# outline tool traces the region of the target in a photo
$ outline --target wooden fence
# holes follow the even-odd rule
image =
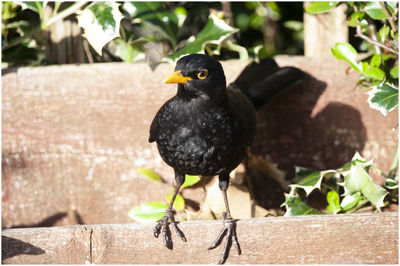
[[[183,243],[172,231],[173,251],[164,247],[160,238],[156,239],[152,234],[153,224],[121,224],[83,225],[43,228],[7,229],[2,232],[3,252],[2,250],[3,263],[27,264],[85,264],[89,263],[104,264],[217,264],[222,246],[210,251],[206,249],[215,238],[222,226],[221,221],[191,221],[178,224],[188,241]],[[242,256],[237,255],[236,249],[232,248],[227,263],[232,264],[392,264],[398,264],[398,213],[385,213],[340,215],[334,216],[328,215],[293,217],[277,217],[246,219],[237,221],[237,236],[242,249]]]

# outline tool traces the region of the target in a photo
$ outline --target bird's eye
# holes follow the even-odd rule
[[[201,79],[205,79],[208,75],[208,70],[204,70],[200,71],[197,75],[198,78]]]

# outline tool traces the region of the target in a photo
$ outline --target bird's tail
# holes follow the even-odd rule
[[[281,93],[293,87],[293,85],[299,83],[305,76],[304,72],[294,67],[279,67],[272,58],[268,58],[260,61],[260,63],[253,63],[246,67],[232,85],[242,90],[248,97],[254,105],[257,110],[264,105],[270,100]]]

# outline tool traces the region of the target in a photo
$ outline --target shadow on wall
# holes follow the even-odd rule
[[[301,81],[291,86],[257,111],[257,132],[251,150],[254,155],[260,156],[278,164],[278,168],[286,172],[286,179],[293,179],[295,166],[300,166],[320,170],[340,167],[351,159],[355,152],[363,150],[367,137],[366,129],[362,121],[360,112],[351,106],[338,102],[331,102],[323,109],[316,114],[312,113],[317,101],[326,89],[326,83],[308,74]],[[254,197],[264,208],[278,208],[284,200],[284,192],[277,182],[264,176],[256,174],[250,177],[256,190]],[[256,79],[267,75],[280,67],[271,59],[263,65],[264,71],[251,77],[245,77],[249,69],[244,70],[235,82],[245,86]]]
[[[37,223],[31,224],[21,224],[10,227],[13,228],[24,228],[43,227],[50,227],[54,226],[60,221],[64,218],[68,216],[68,212],[60,212],[58,213],[50,216]],[[79,214],[75,209],[72,214],[74,216],[75,224],[79,224],[81,225],[85,224],[80,214]]]

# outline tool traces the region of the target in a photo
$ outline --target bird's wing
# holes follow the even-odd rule
[[[233,86],[229,86],[227,91],[230,108],[237,122],[237,132],[241,132],[240,138],[243,140],[241,142],[249,146],[252,141],[256,131],[256,117],[255,110],[253,105],[247,97],[238,89]]]

